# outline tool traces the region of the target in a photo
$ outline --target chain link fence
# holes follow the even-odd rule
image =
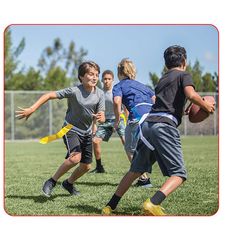
[[[56,99],[55,100],[51,100],[45,104],[34,113],[27,121],[23,120],[19,120],[15,118],[15,112],[18,108],[16,107],[28,107],[34,103],[45,91],[5,91],[5,140],[27,140],[38,139],[45,136],[53,134],[58,132],[62,126],[67,108],[67,100],[65,99],[60,100]],[[190,123],[187,116],[183,117],[182,123],[179,128],[181,135],[218,135],[218,93],[200,93],[201,97],[202,96],[210,95],[215,97],[216,103],[216,110],[213,115],[210,115],[209,118],[202,122],[196,124]]]

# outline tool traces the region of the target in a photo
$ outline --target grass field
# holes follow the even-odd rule
[[[44,197],[41,193],[42,183],[51,176],[62,162],[66,151],[64,145],[61,141],[43,145],[36,142],[6,142],[5,147],[5,209],[8,214],[13,215],[100,215],[102,207],[106,204],[114,192],[118,183],[129,168],[129,164],[119,140],[114,138],[108,143],[102,143],[103,156],[102,157],[107,173],[103,174],[86,174],[76,182],[76,188],[80,190],[81,195],[77,196],[71,196],[60,187],[60,183],[71,173],[69,173],[62,177],[53,191],[53,196],[49,198]],[[182,143],[185,161],[188,173],[188,180],[178,189],[163,202],[162,206],[165,208],[168,215],[213,215],[218,209],[218,140],[216,136],[204,137],[197,136],[195,137],[182,137]],[[116,215],[142,215],[141,208],[143,201],[154,194],[157,188],[159,188],[165,179],[161,174],[158,165],[154,164],[151,176],[152,183],[154,187],[150,189],[139,188],[132,186],[122,199],[117,210]]]

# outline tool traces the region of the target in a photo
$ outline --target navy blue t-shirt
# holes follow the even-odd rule
[[[127,78],[122,80],[117,84],[113,87],[113,97],[119,96],[122,97],[122,102],[130,113],[129,114],[129,120],[135,119],[136,118],[133,110],[132,109],[139,104],[144,103],[153,104],[153,102],[151,98],[155,95],[153,91],[149,88],[143,84],[135,80],[132,80]],[[144,105],[142,110],[147,110],[151,106],[148,106],[144,109]],[[146,113],[146,111],[143,111],[143,113]]]

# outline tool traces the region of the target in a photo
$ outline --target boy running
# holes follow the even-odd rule
[[[112,90],[114,79],[114,75],[112,71],[110,70],[105,70],[102,75],[102,80],[104,87],[103,87],[105,98],[105,116],[106,120],[104,124],[99,124],[97,128],[95,123],[94,126],[94,130],[95,136],[93,139],[93,145],[94,153],[96,160],[96,168],[90,172],[93,173],[104,173],[105,171],[101,161],[101,142],[103,141],[108,142],[114,131],[114,127],[115,117],[113,107],[113,101]],[[125,138],[124,140],[125,130],[125,124],[124,119],[121,119],[118,128],[115,130],[119,136],[122,143],[124,146]]]
[[[181,123],[185,103],[187,99],[196,104],[209,113],[214,112],[214,104],[203,100],[195,90],[193,82],[190,74],[186,72],[186,61],[187,57],[185,49],[179,46],[171,46],[165,50],[164,54],[165,64],[168,70],[160,80],[155,89],[156,101],[152,108],[151,112],[143,123],[140,133],[140,137],[129,172],[122,179],[115,193],[106,206],[102,209],[102,214],[107,215],[111,214],[116,208],[121,198],[129,188],[135,179],[139,177],[144,172],[151,172],[152,165],[156,160],[164,176],[170,176],[161,187],[151,198],[146,200],[143,204],[143,208],[144,214],[156,216],[161,215],[165,215],[160,205],[166,197],[178,188],[187,178],[186,170],[184,164],[179,132],[177,128]]]
[[[131,163],[138,140],[138,136],[139,120],[142,116],[144,114],[150,111],[152,105],[155,101],[155,95],[153,91],[149,88],[143,84],[135,80],[136,74],[136,69],[134,64],[130,59],[124,58],[118,65],[118,77],[120,82],[113,87],[114,112],[116,120],[114,127],[117,128],[119,124],[122,104],[126,107],[129,112],[128,120],[127,125],[125,131],[125,149],[128,157]],[[139,179],[136,186],[148,187],[152,187],[150,180],[145,172]]]
[[[52,177],[45,182],[42,189],[44,195],[50,198],[53,188],[56,186],[57,180],[73,167],[80,163],[78,167],[73,171],[70,177],[62,182],[62,187],[72,195],[77,195],[80,193],[75,188],[73,184],[76,180],[86,173],[91,168],[92,156],[92,125],[93,121],[101,122],[105,122],[104,110],[105,112],[105,103],[103,91],[96,87],[100,70],[99,66],[95,63],[91,61],[80,64],[78,71],[78,77],[81,83],[81,85],[47,93],[42,96],[29,108],[20,108],[20,110],[16,111],[18,119],[26,118],[26,120],[42,105],[51,99],[59,99],[68,98],[68,106],[63,127],[71,123],[72,127],[70,131],[63,136],[63,139],[67,149],[67,154],[65,160]]]

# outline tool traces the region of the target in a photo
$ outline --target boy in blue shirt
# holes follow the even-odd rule
[[[135,80],[136,74],[136,70],[135,66],[133,62],[127,58],[124,58],[118,65],[118,77],[120,82],[113,87],[114,112],[116,120],[114,125],[115,129],[119,126],[121,110],[123,104],[129,112],[128,120],[127,125],[125,131],[125,150],[130,161],[131,162],[138,140],[138,136],[137,136],[139,125],[139,121],[143,114],[148,113],[150,110],[152,105],[155,101],[155,96],[153,91],[149,88],[143,84]],[[152,187],[150,180],[145,173],[138,179],[137,186],[148,187]]]

